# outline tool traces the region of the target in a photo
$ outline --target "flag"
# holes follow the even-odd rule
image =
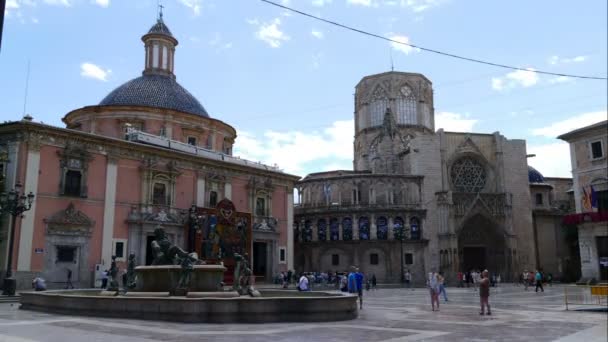
[[[597,212],[598,210],[598,198],[597,193],[594,189],[593,186],[590,186],[590,197],[591,209],[593,212]]]
[[[590,197],[585,188],[584,186],[583,188],[583,192],[582,203],[584,211],[590,211],[591,209],[591,201]]]

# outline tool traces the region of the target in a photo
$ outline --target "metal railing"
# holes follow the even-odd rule
[[[608,309],[608,284],[601,284],[599,285],[573,285],[564,287],[564,293],[566,310],[573,309],[575,310],[583,308],[588,309],[593,309],[590,307],[594,307],[598,309]]]

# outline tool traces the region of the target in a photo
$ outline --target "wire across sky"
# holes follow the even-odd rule
[[[278,7],[289,11],[298,14],[332,25],[361,34],[369,36],[386,41],[397,44],[405,45],[423,51],[475,63],[483,64],[495,67],[514,70],[519,70],[541,74],[566,77],[591,80],[608,80],[607,77],[584,75],[566,74],[519,67],[502,64],[454,54],[424,47],[396,40],[377,34],[366,31],[350,26],[316,16],[269,0],[259,0],[270,5]]]

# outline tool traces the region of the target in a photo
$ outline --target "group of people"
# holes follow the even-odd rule
[[[529,286],[535,286],[535,292],[538,292],[539,288],[543,293],[544,291],[543,284],[547,284],[551,285],[552,281],[552,274],[545,275],[540,269],[536,269],[538,270],[532,271],[524,270],[520,276],[520,280],[519,283],[522,283],[527,291]]]
[[[331,275],[333,277],[327,280],[331,281],[335,281],[336,286],[342,291],[357,294],[359,298],[360,308],[362,308],[363,294],[363,287],[365,276],[356,266],[352,266],[350,272],[339,273],[337,272]],[[312,291],[312,283],[315,278],[313,273],[307,272],[309,273],[302,273],[298,281],[297,286],[298,291]],[[374,289],[376,288],[377,282],[375,275],[373,274],[365,280],[367,290]]]
[[[480,304],[480,315],[491,315],[491,311],[489,301],[490,286],[493,286],[487,270],[480,272],[474,270],[466,273],[458,272],[459,287],[464,287],[465,282],[468,288],[472,282],[475,288],[479,288]],[[428,286],[431,299],[432,311],[439,311],[440,306],[439,301],[439,297],[442,293],[446,303],[448,300],[445,288],[445,279],[442,273],[431,272],[428,276],[427,285]]]
[[[458,283],[458,287],[463,288],[466,286],[467,288],[472,286],[475,290],[478,286],[478,285],[482,279],[482,272],[475,269],[473,269],[466,272],[458,272],[457,275]],[[490,287],[496,287],[500,284],[502,280],[500,274],[493,274],[489,277]]]

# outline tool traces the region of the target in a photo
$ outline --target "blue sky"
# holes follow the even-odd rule
[[[434,83],[436,125],[451,131],[500,132],[510,139],[527,139],[529,153],[538,154],[529,161],[546,176],[570,176],[570,161],[567,145],[554,138],[559,134],[606,118],[607,98],[607,81],[582,80],[511,71],[434,55],[353,33],[252,0],[165,0],[164,20],[179,41],[175,67],[178,81],[199,99],[211,115],[236,127],[239,133],[235,153],[251,159],[279,165],[287,171],[301,175],[311,172],[340,168],[352,169],[353,109],[354,86],[363,76],[390,70],[391,54],[396,70],[423,73]],[[382,35],[443,51],[520,67],[574,74],[607,76],[607,1],[568,1],[346,0],[282,0],[289,6]],[[61,117],[74,108],[97,104],[110,90],[142,73],[144,53],[140,38],[156,20],[158,0],[8,0],[0,61],[0,111],[2,120],[16,120],[22,118],[27,62],[31,63],[27,111],[38,121],[63,127]]]

